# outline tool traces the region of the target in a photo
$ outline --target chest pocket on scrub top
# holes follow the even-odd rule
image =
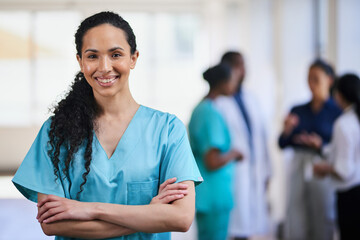
[[[130,205],[146,205],[150,203],[153,197],[157,195],[158,191],[158,186],[159,180],[151,180],[153,181],[137,182],[128,182],[127,185],[127,204]],[[126,240],[156,240],[157,238],[157,234],[139,232],[137,233],[126,236],[125,237]]]
[[[151,180],[153,181],[137,182],[128,182],[127,185],[127,204],[130,205],[146,205],[150,203],[153,197],[157,195],[158,191],[158,186],[159,180]]]

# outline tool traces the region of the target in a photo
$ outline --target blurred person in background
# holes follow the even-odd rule
[[[228,235],[228,225],[230,212],[233,206],[233,184],[234,160],[242,160],[242,154],[231,148],[231,140],[228,128],[223,118],[214,105],[216,98],[222,95],[232,95],[236,87],[236,81],[230,67],[226,65],[216,65],[203,73],[204,79],[209,83],[210,89],[206,96],[195,108],[192,114],[189,126],[190,143],[204,181],[197,189],[196,200],[196,218],[198,229],[198,240],[226,240]]]
[[[237,240],[244,239],[259,235],[266,235],[269,231],[269,217],[267,196],[267,192],[271,171],[271,167],[268,150],[264,119],[260,106],[255,97],[243,88],[243,84],[245,76],[245,69],[244,60],[242,54],[238,52],[227,52],[222,56],[221,63],[230,65],[232,70],[236,75],[236,92],[231,96],[226,96],[220,97],[215,100],[215,106],[221,113],[229,127],[232,143],[232,147],[243,154],[243,160],[235,164],[234,192],[235,200],[235,205],[231,215],[229,234]]]
[[[333,178],[333,183],[337,190],[337,214],[341,240],[360,239],[360,229],[359,225],[360,209],[360,81],[359,77],[353,74],[346,74],[339,79],[335,86],[335,99],[344,112],[335,122],[333,134],[328,152],[327,161],[320,162],[314,165],[314,171],[317,176],[324,177],[329,175]]]
[[[279,144],[280,148],[290,147],[294,149],[294,155],[290,165],[289,181],[288,186],[288,200],[286,210],[286,215],[284,225],[284,238],[290,240],[332,240],[334,235],[335,217],[334,205],[335,203],[334,189],[332,186],[330,178],[318,178],[312,174],[313,164],[321,160],[320,149],[326,146],[329,142],[331,138],[333,130],[333,125],[335,121],[341,113],[341,109],[333,100],[330,95],[330,90],[334,82],[335,74],[333,69],[329,64],[322,60],[317,60],[310,65],[308,76],[308,84],[313,98],[309,102],[292,108],[285,120],[283,130],[279,138]]]
[[[135,36],[129,24],[117,14],[112,12],[101,12],[85,19],[80,25],[75,35],[77,58],[81,70],[77,75],[67,95],[55,107],[53,114],[43,125],[31,148],[14,176],[13,181],[18,190],[28,199],[37,203],[38,211],[37,219],[46,235],[56,235],[56,239],[166,239],[170,239],[170,231],[187,231],[193,220],[195,212],[195,184],[200,183],[202,179],[193,156],[185,127],[177,117],[138,104],[133,98],[129,88],[129,77],[131,70],[135,68],[139,53],[136,48]]]

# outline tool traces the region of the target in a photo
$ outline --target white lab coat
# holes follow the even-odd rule
[[[330,146],[330,153],[327,157],[337,173],[342,177],[342,181],[336,178],[333,178],[333,182],[338,191],[346,191],[356,186],[360,186],[360,127],[358,118],[356,114],[354,106],[349,106],[344,112],[336,121],[334,125],[334,131],[332,140]]]
[[[235,206],[231,214],[229,229],[229,236],[244,237],[268,233],[269,229],[268,204],[266,192],[266,182],[269,178],[271,173],[271,167],[267,145],[267,138],[259,105],[253,96],[246,92],[242,92],[242,96],[249,118],[251,125],[254,152],[252,157],[250,146],[247,127],[241,111],[236,101],[233,97],[227,97],[223,96],[219,97],[215,100],[215,105],[221,113],[228,125],[232,139],[232,148],[238,150],[244,155],[244,159],[236,163],[235,172],[234,192]]]

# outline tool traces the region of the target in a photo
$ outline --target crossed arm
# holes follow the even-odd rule
[[[138,231],[143,232],[152,232],[187,231],[191,224],[194,216],[195,206],[195,194],[194,183],[190,181],[172,184],[177,179],[169,179],[160,186],[159,193],[156,197],[154,197],[149,205],[141,205],[137,206],[89,202],[81,202],[51,195],[38,194],[38,219],[45,234],[88,239],[98,239],[114,237],[126,235],[134,233]]]

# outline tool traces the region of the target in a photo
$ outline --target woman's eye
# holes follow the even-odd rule
[[[111,56],[115,58],[116,58],[121,56],[122,55],[118,53],[115,53]]]
[[[90,55],[86,58],[92,59],[96,58],[96,55]]]

